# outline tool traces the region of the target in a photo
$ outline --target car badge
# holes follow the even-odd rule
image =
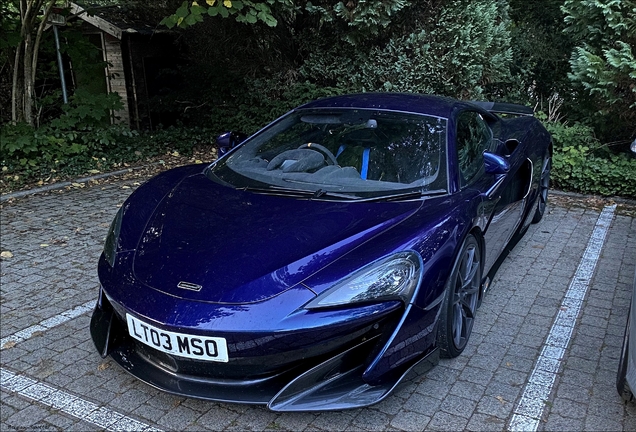
[[[180,281],[177,286],[178,288],[199,292],[202,288],[202,286],[197,284],[192,283],[183,281]]]

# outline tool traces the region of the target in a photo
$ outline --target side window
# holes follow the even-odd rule
[[[490,146],[492,139],[490,130],[478,112],[462,112],[457,119],[457,132],[456,136],[457,152],[460,175],[460,185],[463,187],[471,183],[475,176],[480,172],[484,165],[483,158],[483,154]]]

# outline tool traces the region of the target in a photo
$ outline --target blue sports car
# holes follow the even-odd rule
[[[137,189],[118,211],[108,234],[98,268],[101,286],[90,329],[97,350],[146,383],[174,394],[217,401],[268,405],[274,411],[310,411],[352,408],[373,404],[385,398],[411,370],[425,370],[442,357],[457,357],[468,343],[478,307],[502,258],[532,222],[539,222],[546,209],[552,153],[551,137],[529,108],[518,105],[465,101],[413,94],[379,93],[340,96],[318,100],[294,109],[247,139],[232,132],[218,138],[220,158],[213,163],[181,167],[162,173]]]

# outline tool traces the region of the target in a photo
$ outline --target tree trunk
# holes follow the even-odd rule
[[[49,16],[56,0],[20,0],[21,36],[22,40],[16,50],[12,88],[12,122],[24,122],[34,126],[33,110],[35,97],[35,82],[39,49],[40,41]],[[44,4],[46,5],[43,15],[36,30],[38,15]]]
[[[22,89],[21,82],[19,82],[20,73],[21,69],[20,67],[22,50],[23,50],[22,43],[21,41],[16,49],[13,72],[12,93],[12,122],[14,123],[18,122],[21,117],[21,112],[18,107],[22,105]]]
[[[34,86],[32,62],[31,61],[33,53],[32,38],[29,32],[26,36],[24,43],[24,60],[23,58],[24,74],[23,78],[24,86],[24,100],[23,109],[24,121],[28,124],[32,126],[34,125],[33,118],[33,114]]]

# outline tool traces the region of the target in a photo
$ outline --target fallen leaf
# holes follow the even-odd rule
[[[88,171],[91,174],[96,174],[100,173],[100,171],[95,169],[92,169]]]
[[[98,365],[97,370],[102,371],[108,369],[110,367],[110,363],[108,362],[103,362]]]
[[[34,333],[33,331],[32,337],[35,337],[40,336],[44,334],[44,332],[40,331],[35,331]]]
[[[5,259],[9,259],[13,257],[13,254],[9,251],[2,251],[0,254],[0,258]]]
[[[128,186],[124,185],[123,187],[122,185],[122,189],[130,189],[130,186]]]
[[[503,406],[506,402],[505,399],[501,396],[496,396],[496,398]]]
[[[7,166],[3,166],[2,169],[3,172],[5,172],[9,169],[8,168]]]
[[[179,152],[175,151],[171,153],[173,155],[171,156],[177,157],[179,156]]]
[[[44,244],[40,244],[40,247],[48,247],[49,245],[50,244],[42,243]]]
[[[513,366],[512,365],[512,363],[508,362],[506,362],[506,366],[509,367]]]
[[[195,163],[198,164],[203,163],[201,160],[197,159],[196,158]]]
[[[2,349],[8,349],[13,347],[17,344],[16,343],[15,341],[7,341],[2,347]]]
[[[86,186],[82,183],[72,183],[72,184],[73,187],[82,188]]]

